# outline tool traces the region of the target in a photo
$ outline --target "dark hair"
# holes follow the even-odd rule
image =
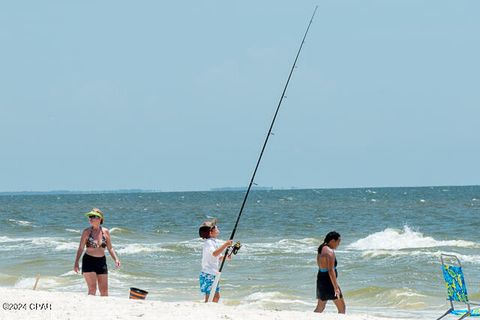
[[[323,242],[318,248],[318,254],[321,254],[321,252],[324,246],[325,246],[332,240],[338,240],[341,236],[338,232],[334,231],[330,231],[326,236]]]
[[[212,229],[212,227],[207,226],[203,226],[199,228],[199,234],[201,238],[206,239],[210,238],[210,232]]]

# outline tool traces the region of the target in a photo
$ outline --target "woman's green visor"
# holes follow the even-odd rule
[[[85,213],[85,216],[89,217],[92,216],[96,216],[102,219],[103,221],[104,219],[104,218],[102,214],[98,212],[94,211],[89,211],[91,212]]]

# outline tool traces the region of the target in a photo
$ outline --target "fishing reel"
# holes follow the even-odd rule
[[[232,249],[229,255],[227,256],[231,257],[232,254],[235,255],[237,254],[242,245],[241,244],[238,240],[235,244],[230,247],[231,249],[232,247]]]

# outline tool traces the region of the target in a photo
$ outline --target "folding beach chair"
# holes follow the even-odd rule
[[[461,263],[456,255],[441,254],[441,259],[443,275],[447,292],[447,299],[450,303],[450,309],[441,316],[437,320],[442,318],[450,314],[454,315],[461,316],[458,320],[473,316],[480,316],[480,304],[469,301],[463,273]],[[466,309],[455,309],[455,303],[460,303],[465,305]],[[472,306],[478,306],[473,308]]]

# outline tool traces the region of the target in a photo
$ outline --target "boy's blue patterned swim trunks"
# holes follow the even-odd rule
[[[212,275],[207,273],[201,272],[200,275],[199,279],[200,283],[200,291],[205,294],[210,294],[211,290],[213,284],[215,279],[215,275]],[[220,291],[220,286],[218,285],[216,289],[216,293]]]

